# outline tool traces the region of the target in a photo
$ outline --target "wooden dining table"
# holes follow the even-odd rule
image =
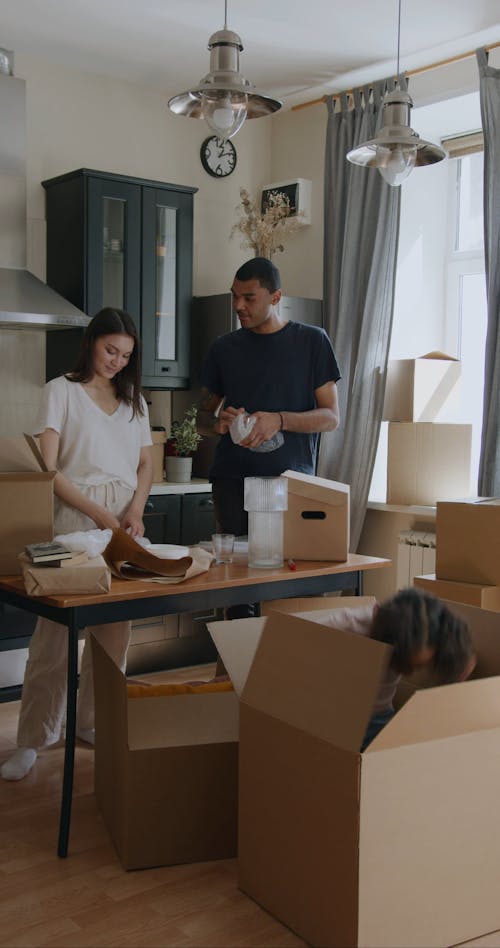
[[[249,601],[259,602],[298,596],[309,596],[351,589],[355,595],[361,595],[364,571],[388,566],[391,560],[350,553],[346,561],[340,562],[297,561],[277,568],[249,568],[245,558],[236,556],[231,564],[212,565],[206,572],[182,582],[164,584],[148,580],[113,579],[108,593],[68,595],[63,594],[34,597],[26,594],[22,577],[0,576],[0,601],[67,626],[68,632],[67,701],[65,750],[57,855],[65,858],[68,852],[73,786],[78,676],[78,633],[89,626],[170,614],[188,613],[217,607],[224,608]]]

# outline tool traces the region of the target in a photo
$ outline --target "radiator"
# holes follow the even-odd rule
[[[436,540],[435,533],[416,530],[405,530],[398,535],[397,562],[397,589],[413,585],[414,577],[427,574],[433,574],[435,570],[435,550]]]

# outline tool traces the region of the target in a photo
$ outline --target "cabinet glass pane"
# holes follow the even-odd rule
[[[157,206],[156,271],[156,360],[176,360],[176,329],[175,325],[177,300],[176,299],[176,210],[172,208]]]
[[[108,306],[124,310],[125,289],[124,276],[125,209],[125,201],[111,198],[103,198],[103,264],[102,271],[103,275],[102,302],[103,308]]]

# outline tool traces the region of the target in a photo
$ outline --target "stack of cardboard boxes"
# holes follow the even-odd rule
[[[460,379],[460,362],[441,353],[434,352],[416,359],[393,360],[389,361],[383,419],[388,422],[387,504],[396,505],[411,505],[434,506],[438,500],[446,500],[466,496],[470,493],[470,466],[472,426],[467,424],[449,424],[444,421],[458,398]]]
[[[487,609],[500,612],[500,498],[475,498],[437,503],[436,515],[436,573],[415,577],[415,585],[441,598],[453,601],[467,603]]]

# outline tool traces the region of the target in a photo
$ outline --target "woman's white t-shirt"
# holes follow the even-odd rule
[[[39,435],[47,428],[54,429],[60,436],[58,459],[58,470],[77,486],[95,485],[117,481],[135,490],[137,486],[137,472],[141,448],[152,444],[148,412],[145,402],[141,395],[141,402],[144,414],[133,417],[132,408],[121,401],[113,414],[109,415],[94,402],[81,384],[62,376],[48,382],[44,387],[37,417],[34,434]]]

